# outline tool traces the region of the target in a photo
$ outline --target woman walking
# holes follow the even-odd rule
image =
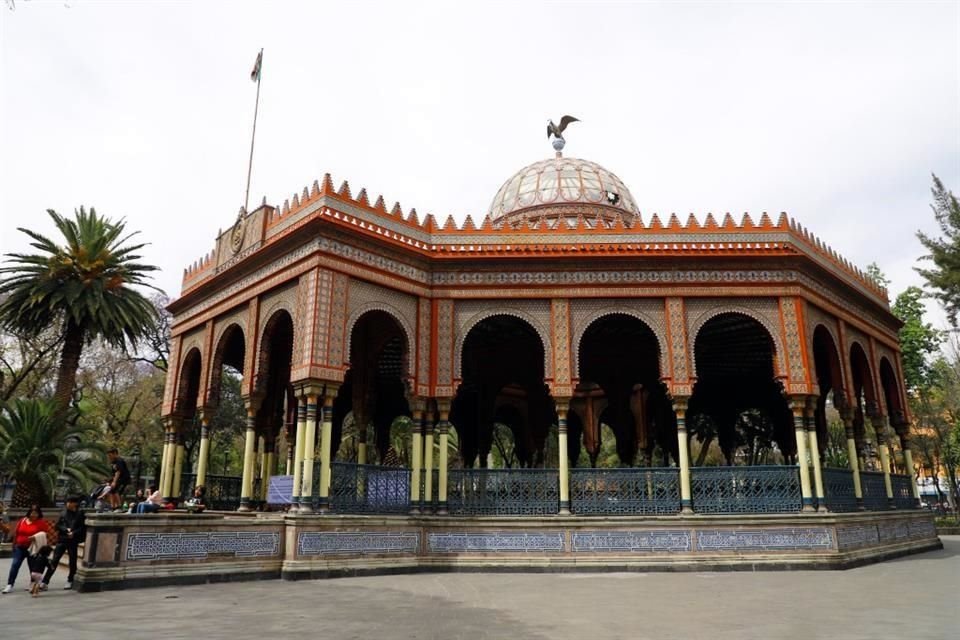
[[[28,556],[31,543],[38,533],[46,535],[50,530],[49,523],[43,519],[42,511],[38,505],[34,504],[30,508],[27,515],[18,522],[14,530],[14,535],[11,565],[6,586],[1,593],[6,594],[11,593],[21,565]]]

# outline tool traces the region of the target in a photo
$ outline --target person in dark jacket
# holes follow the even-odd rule
[[[85,539],[85,516],[79,507],[80,498],[74,496],[67,499],[65,508],[55,526],[58,536],[58,541],[53,553],[53,556],[39,589],[46,590],[52,577],[55,572],[64,553],[68,553],[69,571],[64,589],[71,590],[77,568],[77,562],[78,544]]]

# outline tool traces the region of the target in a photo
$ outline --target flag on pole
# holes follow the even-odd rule
[[[262,60],[262,50],[258,54],[256,59],[255,64],[250,76],[253,82],[259,82],[261,72]]]

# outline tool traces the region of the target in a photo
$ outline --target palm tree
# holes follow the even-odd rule
[[[73,394],[80,357],[84,344],[98,338],[115,347],[124,348],[128,342],[133,346],[157,320],[156,310],[149,300],[132,286],[138,285],[149,286],[145,280],[156,267],[138,263],[140,256],[135,254],[144,244],[123,246],[136,233],[125,235],[125,221],[114,222],[98,215],[92,207],[87,213],[82,206],[72,219],[64,218],[51,209],[47,211],[67,243],[63,246],[34,231],[18,228],[32,239],[31,246],[40,251],[34,254],[7,254],[11,260],[0,271],[4,277],[0,282],[0,326],[20,335],[33,336],[50,326],[62,325],[63,342],[54,397],[59,416],[65,414]]]
[[[59,478],[64,478],[78,489],[86,490],[100,478],[109,475],[104,448],[86,428],[73,426],[56,416],[57,407],[50,401],[18,399],[0,413],[0,475],[10,476],[17,483],[10,505],[14,507],[26,507],[33,503],[49,506]]]

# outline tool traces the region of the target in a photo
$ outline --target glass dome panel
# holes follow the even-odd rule
[[[596,163],[574,158],[551,158],[524,167],[505,182],[495,196],[490,208],[491,215],[496,220],[528,208],[567,203],[589,204],[607,209],[610,215],[616,211],[631,216],[636,214],[636,204],[625,185],[613,174]],[[605,194],[608,190],[616,193],[621,197],[616,204],[609,203]]]

